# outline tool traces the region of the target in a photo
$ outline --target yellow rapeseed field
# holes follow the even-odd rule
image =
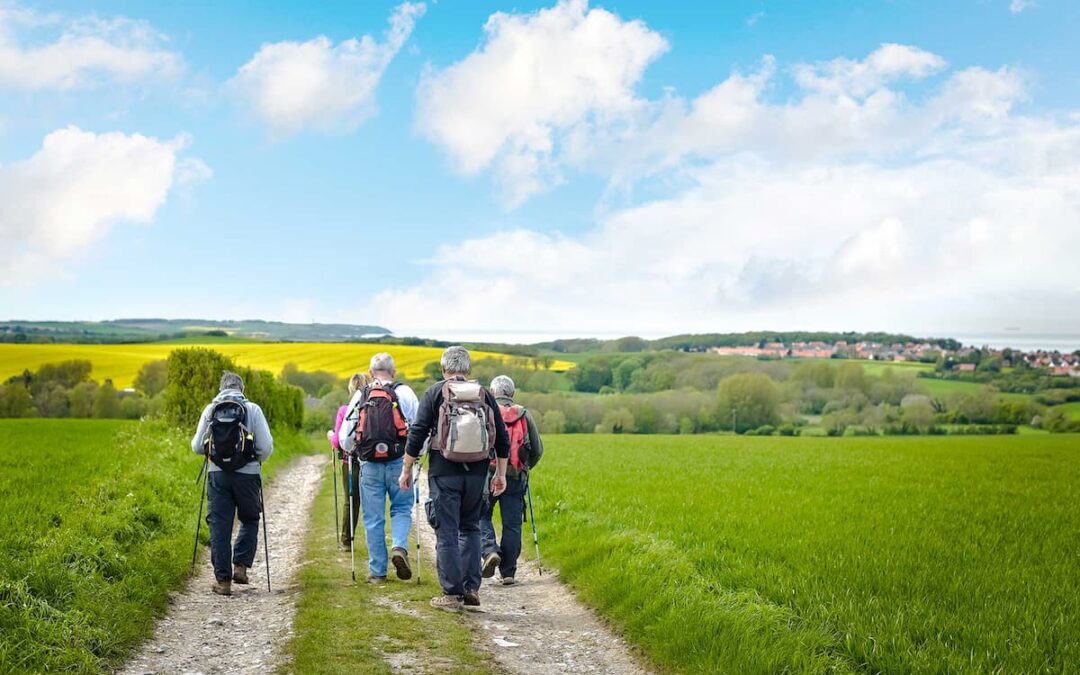
[[[166,358],[173,349],[203,346],[232,357],[238,364],[279,373],[286,363],[294,363],[303,371],[325,370],[342,377],[366,370],[371,356],[381,351],[388,351],[394,356],[399,372],[406,378],[420,378],[426,363],[438,361],[442,352],[440,348],[356,343],[274,343],[169,344],[149,343],[145,344],[0,344],[0,378],[5,380],[28,369],[33,371],[43,364],[75,359],[89,360],[93,366],[91,376],[100,382],[111,378],[117,387],[131,386],[140,368],[147,362]],[[473,359],[514,357],[487,352],[473,352]],[[572,367],[571,363],[557,362],[552,367],[558,371]]]

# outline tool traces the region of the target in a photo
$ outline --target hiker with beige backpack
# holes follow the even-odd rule
[[[469,352],[462,346],[446,348],[440,363],[444,378],[426,391],[420,401],[415,421],[410,426],[399,483],[403,490],[410,490],[413,482],[413,468],[426,441],[430,438],[428,477],[429,498],[425,504],[427,519],[436,535],[436,563],[442,594],[432,599],[432,606],[449,611],[480,608],[479,590],[481,583],[481,512],[488,495],[499,496],[506,488],[506,475],[510,443],[495,397],[478,383],[467,379],[471,364]],[[497,463],[489,481],[489,463],[494,458]]]

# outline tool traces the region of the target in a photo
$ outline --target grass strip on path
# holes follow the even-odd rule
[[[384,673],[399,672],[423,662],[423,672],[458,673],[490,673],[496,668],[473,643],[469,628],[461,617],[431,608],[428,601],[440,591],[430,556],[425,553],[420,571],[421,583],[417,585],[415,578],[407,582],[396,579],[391,565],[388,582],[382,586],[367,585],[367,557],[362,523],[357,528],[356,551],[357,583],[351,582],[349,550],[339,550],[336,540],[333,482],[325,479],[313,507],[304,560],[297,581],[300,592],[294,624],[294,637],[285,649],[289,660],[280,667],[283,673]],[[415,525],[410,538],[410,557],[415,557]]]

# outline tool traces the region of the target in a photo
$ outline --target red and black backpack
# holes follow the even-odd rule
[[[365,388],[357,406],[358,418],[354,434],[357,455],[362,462],[385,462],[403,457],[408,433],[408,424],[401,412],[396,390],[400,383],[383,384],[375,383]]]

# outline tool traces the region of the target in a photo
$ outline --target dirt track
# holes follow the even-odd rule
[[[626,644],[590,610],[583,605],[559,579],[557,570],[545,568],[541,577],[534,562],[524,560],[532,557],[531,527],[527,523],[523,530],[523,553],[517,571],[518,586],[503,587],[497,574],[493,579],[486,579],[480,593],[482,612],[466,612],[466,619],[474,625],[478,645],[493,654],[501,667],[507,672],[533,675],[537,673],[602,673],[614,675],[637,675],[649,672],[631,654]],[[434,533],[423,519],[424,555],[434,556]],[[422,479],[426,496],[427,476]]]
[[[267,521],[269,532],[272,593],[267,593],[261,529],[257,562],[250,571],[251,583],[247,586],[233,585],[234,595],[230,597],[217,596],[209,592],[213,577],[207,551],[203,551],[194,576],[185,591],[173,596],[168,614],[156,626],[154,635],[120,672],[126,675],[190,673],[271,673],[279,659],[275,649],[284,643],[290,634],[293,616],[292,579],[303,554],[304,533],[308,526],[310,507],[325,472],[326,455],[312,455],[299,458],[283,469],[266,488]]]

